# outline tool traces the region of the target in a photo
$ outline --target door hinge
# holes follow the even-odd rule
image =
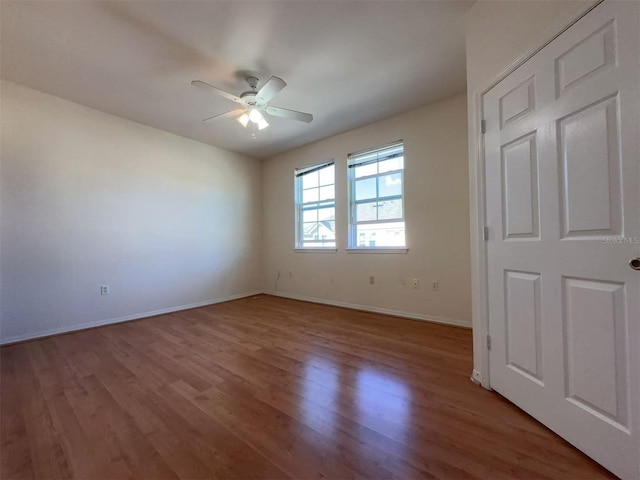
[[[487,334],[486,339],[487,350],[491,351],[491,336]]]
[[[481,124],[480,125],[481,129],[481,133],[484,134],[486,133],[486,120],[482,119],[484,120],[481,120]]]
[[[483,237],[484,241],[488,241],[489,239],[489,228],[485,226],[483,229]]]

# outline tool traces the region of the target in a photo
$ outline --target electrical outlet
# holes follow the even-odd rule
[[[438,291],[439,287],[439,282],[437,281],[433,281],[432,284],[432,290],[434,291]]]
[[[108,285],[101,285],[100,287],[100,291],[101,295],[110,295],[110,286]]]
[[[370,276],[369,279],[369,284],[371,285],[375,285],[375,278],[374,276]]]
[[[419,279],[415,278],[412,280],[412,284],[414,289],[418,289],[419,287]]]

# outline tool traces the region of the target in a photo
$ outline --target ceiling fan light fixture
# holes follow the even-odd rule
[[[240,124],[244,127],[246,128],[248,123],[250,119],[248,114],[244,113],[239,117],[237,119]]]
[[[254,123],[258,124],[262,121],[264,121],[264,118],[262,114],[259,110],[255,108],[251,108],[249,111],[249,120]]]
[[[264,130],[263,129],[268,127],[269,125],[269,123],[263,118],[257,123],[259,131],[260,130]]]

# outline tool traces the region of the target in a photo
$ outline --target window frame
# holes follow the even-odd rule
[[[402,139],[391,143],[349,154],[347,160],[348,173],[347,177],[348,215],[348,246],[347,251],[351,253],[408,253],[406,233],[405,202],[405,177],[406,161],[404,141]],[[359,225],[369,225],[395,223],[404,222],[405,230],[404,246],[358,246],[357,229]],[[395,157],[391,156],[380,158],[370,161],[357,161],[358,157],[375,154],[398,146],[402,146],[403,168],[377,173],[356,178],[356,166],[372,163],[376,164]],[[388,201],[402,199],[402,206],[401,217],[390,219],[357,221],[357,205],[375,202],[378,209],[380,202]],[[401,194],[381,198],[379,192],[379,185],[378,178],[399,173],[401,177]],[[376,179],[376,197],[356,201],[355,194],[355,182],[368,179]]]
[[[294,209],[295,213],[294,218],[294,251],[299,252],[324,253],[337,252],[337,224],[335,219],[336,203],[336,183],[335,160],[331,159],[304,167],[294,169]],[[304,246],[304,210],[305,205],[318,205],[318,210],[321,208],[334,208],[334,233],[335,237],[333,246],[323,246],[319,243],[318,245]],[[334,172],[333,183],[323,186],[333,185],[334,189],[333,199],[328,200],[320,200],[312,202],[303,203],[303,183],[302,178],[307,174],[324,169],[331,166],[334,166]],[[332,202],[332,205],[320,207],[321,204]],[[317,189],[320,189],[321,185],[319,183]]]

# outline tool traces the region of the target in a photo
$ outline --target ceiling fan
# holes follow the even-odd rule
[[[255,137],[255,130],[261,130],[269,126],[264,114],[310,123],[314,119],[311,114],[268,105],[269,101],[287,85],[281,78],[273,76],[258,90],[259,79],[253,76],[245,78],[251,89],[237,96],[199,80],[191,81],[192,85],[212,90],[216,94],[242,105],[237,109],[210,117],[203,121],[207,123],[224,118],[235,117],[242,126],[251,128]]]

